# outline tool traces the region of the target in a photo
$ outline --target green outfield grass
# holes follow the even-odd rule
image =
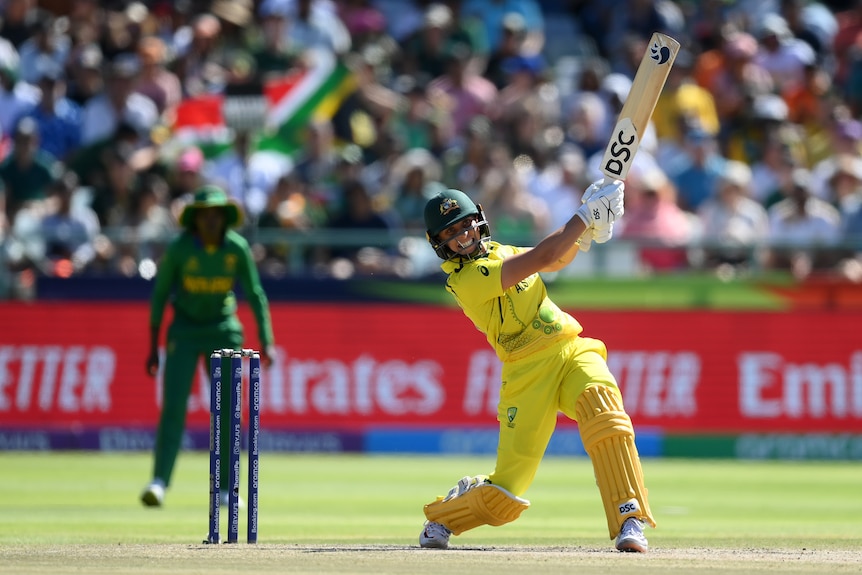
[[[862,539],[860,532],[862,470],[857,463],[699,461],[645,459],[644,464],[653,510],[660,528],[648,531],[652,552],[644,556],[613,552],[588,459],[550,458],[544,462],[527,496],[533,505],[519,520],[506,526],[478,528],[452,540],[452,551],[416,550],[424,503],[444,492],[462,475],[489,472],[494,462],[486,458],[263,454],[261,469],[260,543],[256,546],[203,546],[207,525],[207,456],[203,453],[182,453],[164,508],[142,508],[137,498],[149,475],[150,454],[38,454],[7,452],[0,454],[0,573],[393,573],[602,573],[631,568],[640,573],[761,573],[862,573]],[[245,510],[239,524],[244,541]],[[226,513],[222,516],[222,533],[226,533]]]

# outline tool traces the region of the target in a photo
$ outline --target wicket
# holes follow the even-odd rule
[[[229,398],[230,420],[230,447],[228,477],[230,488],[228,492],[228,504],[229,514],[227,543],[238,543],[239,517],[240,472],[243,358],[249,359],[248,485],[247,544],[257,543],[258,527],[259,449],[261,393],[260,376],[260,352],[250,349],[222,349],[213,351],[210,356],[210,436],[209,525],[208,538],[204,543],[215,544],[220,543],[221,469],[221,399],[223,366],[226,360],[230,360],[230,394]]]

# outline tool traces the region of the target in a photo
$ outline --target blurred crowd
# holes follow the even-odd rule
[[[682,47],[627,180],[626,214],[615,235],[637,246],[637,267],[645,272],[705,268],[732,275],[752,268],[788,270],[799,278],[822,272],[862,281],[862,27],[862,1],[822,2],[799,0],[395,0],[0,0],[0,265],[12,288],[32,283],[36,275],[114,274],[151,276],[163,246],[177,230],[177,217],[194,189],[207,181],[223,186],[247,211],[246,233],[265,277],[305,273],[339,277],[367,274],[415,276],[437,268],[423,235],[422,205],[441,186],[460,188],[483,206],[497,241],[529,244],[563,224],[577,208],[583,189],[600,176],[597,165],[653,31],[662,31],[680,40]],[[337,104],[301,126],[297,149],[287,154],[260,149],[261,126],[229,129],[228,145],[216,150],[190,140],[176,145],[177,108],[192,98],[260,93],[266,83],[334,60],[347,67],[351,81],[337,86]]]

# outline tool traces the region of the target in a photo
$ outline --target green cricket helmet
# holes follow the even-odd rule
[[[480,204],[476,204],[462,191],[453,189],[438,192],[432,196],[426,204],[424,211],[424,219],[426,227],[426,237],[437,256],[444,260],[448,260],[457,256],[470,259],[484,255],[487,250],[487,243],[491,237],[490,228]],[[457,253],[447,247],[446,242],[440,242],[438,236],[442,231],[459,222],[470,217],[475,217],[474,228],[478,228],[481,242],[480,248],[467,257]]]

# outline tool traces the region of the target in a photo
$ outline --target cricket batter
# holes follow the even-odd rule
[[[256,318],[263,366],[268,368],[272,363],[274,341],[267,298],[261,286],[256,265],[247,241],[232,228],[241,225],[243,214],[238,205],[229,199],[223,190],[213,185],[205,185],[195,192],[193,202],[185,207],[178,220],[184,231],[168,246],[159,266],[151,299],[150,332],[150,349],[146,364],[147,373],[151,376],[157,375],[159,364],[158,349],[163,313],[170,297],[173,305],[173,319],[167,331],[166,354],[163,377],[162,406],[154,450],[153,478],[140,497],[145,506],[161,506],[180,450],[187,413],[187,405],[200,358],[208,359],[213,350],[226,348],[241,349],[244,340],[243,327],[239,321],[234,286],[238,281]],[[230,410],[222,409],[222,445],[229,445]],[[229,449],[223,449],[221,467],[228,470]],[[227,490],[220,495],[226,502]]]
[[[498,407],[499,435],[496,466],[491,475],[465,476],[448,493],[423,507],[427,520],[419,539],[421,547],[447,549],[450,537],[481,525],[501,525],[517,519],[530,503],[521,497],[531,484],[554,429],[558,411],[578,422],[580,437],[591,460],[606,515],[609,534],[619,551],[646,552],[648,544],[643,532],[643,523],[656,527],[649,506],[631,420],[624,410],[621,394],[606,362],[607,351],[602,341],[580,336],[582,326],[550,300],[539,272],[554,272],[568,265],[581,250],[587,252],[593,240],[602,244],[612,237],[614,221],[623,215],[623,181],[598,182],[586,189],[580,208],[563,227],[543,239],[532,249],[494,243],[483,210],[463,192],[451,189],[437,194],[428,201],[423,212],[429,243],[443,261],[442,268],[448,275],[446,287],[475,327],[484,334],[503,364],[501,392]]]

